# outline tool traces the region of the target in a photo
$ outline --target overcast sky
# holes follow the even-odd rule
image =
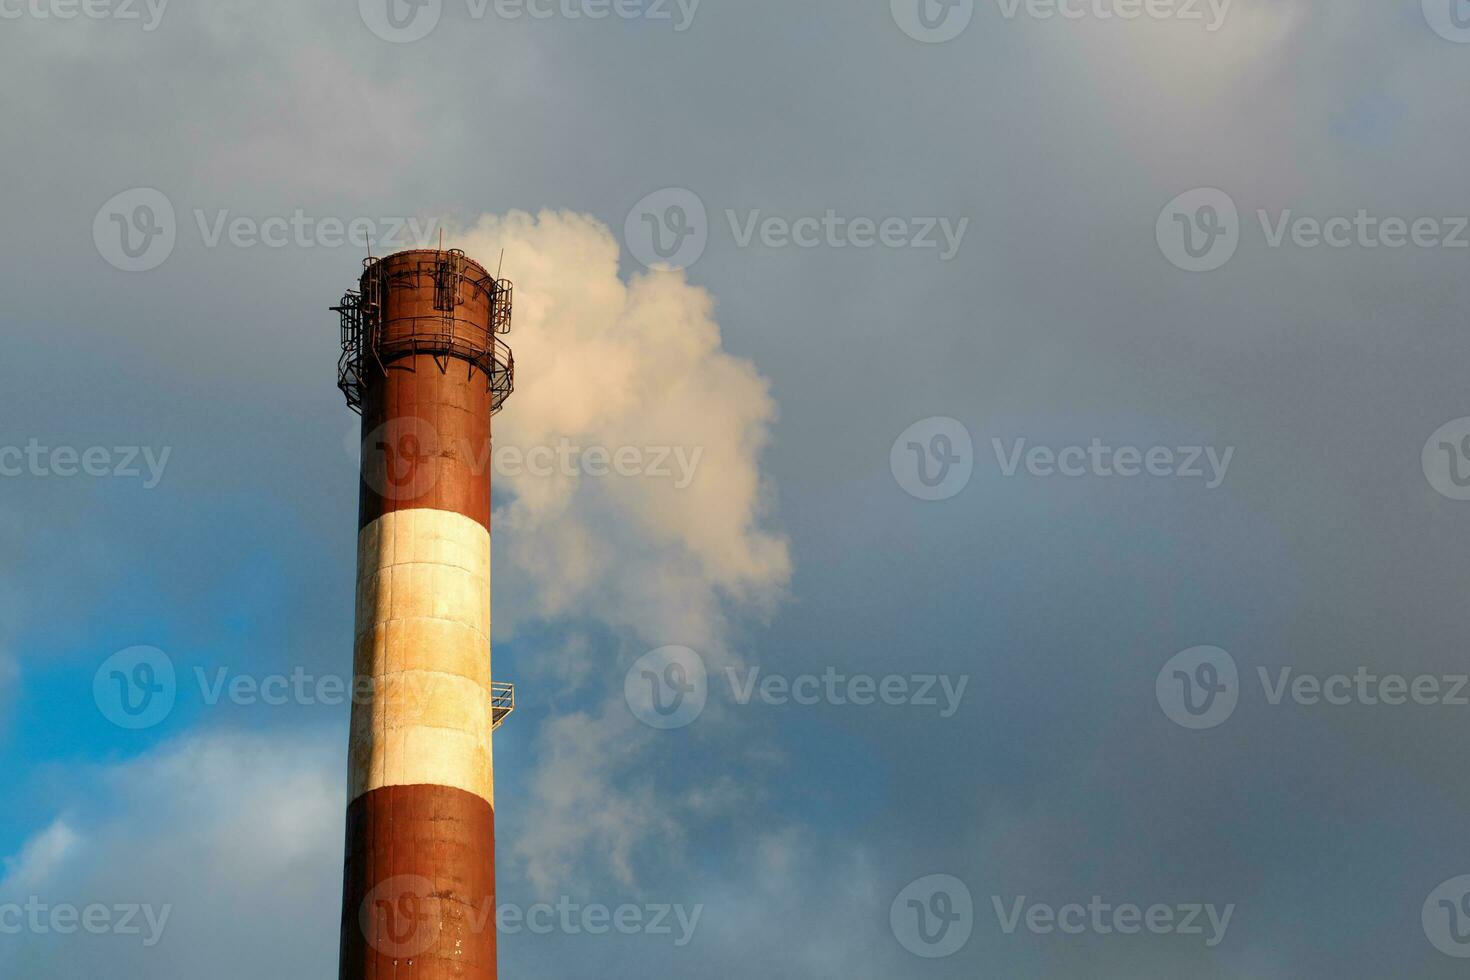
[[[0,809],[0,973],[31,978],[322,978],[336,971],[349,706],[320,685],[350,670],[358,453],[354,417],[336,389],[336,302],[372,254],[445,239],[515,280],[518,390],[498,417],[495,466],[495,677],[517,683],[519,709],[496,736],[501,963],[505,976],[776,978],[1458,978],[1470,949],[1463,621],[1470,525],[1469,194],[1470,3],[1459,0],[1311,3],[1306,0],[366,0],[0,1],[1,182],[0,355],[0,757],[12,804]],[[589,935],[585,911],[636,907],[637,926]],[[534,930],[513,917],[541,905],[563,908]]]

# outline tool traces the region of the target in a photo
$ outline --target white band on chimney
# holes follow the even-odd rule
[[[491,684],[490,534],[483,525],[465,516],[440,510],[410,509],[387,513],[364,528],[359,537],[355,673],[349,759],[349,801],[385,785],[445,785],[473,793],[493,804]]]

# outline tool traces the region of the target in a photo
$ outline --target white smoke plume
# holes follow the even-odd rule
[[[750,363],[723,352],[710,294],[674,272],[620,278],[618,243],[606,226],[590,217],[566,212],[517,213],[483,219],[455,243],[490,266],[505,256],[505,275],[515,282],[516,393],[496,421],[496,449],[547,447],[640,451],[641,476],[591,476],[557,471],[547,477],[496,469],[497,486],[515,498],[497,512],[497,626],[504,631],[526,617],[588,616],[657,644],[677,642],[709,648],[723,641],[722,598],[765,605],[778,595],[791,573],[785,539],[763,527],[768,495],[758,461],[777,411],[766,382]]]
[[[764,611],[780,599],[792,571],[787,541],[768,526],[771,493],[759,465],[777,410],[768,385],[752,364],[723,351],[711,295],[676,272],[620,276],[618,242],[606,226],[587,215],[548,211],[485,218],[451,243],[493,268],[504,254],[504,275],[515,282],[516,392],[496,422],[497,489],[511,496],[495,513],[497,638],[504,639],[525,621],[566,619],[595,623],[619,638],[622,651],[575,638],[548,655],[573,661],[550,669],[594,683],[603,700],[597,709],[549,718],[542,726],[528,808],[537,815],[516,842],[532,884],[546,889],[600,861],[625,885],[635,881],[640,846],[678,841],[680,823],[701,811],[699,792],[669,799],[641,776],[656,745],[622,702],[623,652],[676,644],[694,647],[714,669],[732,661],[728,613],[733,609]],[[548,475],[514,471],[503,463],[508,446],[527,454],[566,446],[639,456],[640,475],[588,475],[580,465]]]

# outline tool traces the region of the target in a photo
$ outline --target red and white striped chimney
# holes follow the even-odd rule
[[[496,976],[493,729],[513,705],[513,691],[491,681],[491,420],[513,388],[513,358],[499,336],[510,327],[511,287],[458,251],[414,250],[367,262],[359,287],[342,301],[343,349],[339,384],[363,419],[354,668],[340,980],[493,980]]]

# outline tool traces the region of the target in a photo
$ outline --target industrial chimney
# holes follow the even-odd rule
[[[363,420],[354,661],[340,980],[493,980],[497,974],[492,733],[514,706],[513,687],[491,682],[491,419],[513,390],[513,356],[499,336],[510,331],[512,287],[458,250],[411,250],[366,262],[357,290],[348,292],[338,307],[343,333],[338,385]]]

